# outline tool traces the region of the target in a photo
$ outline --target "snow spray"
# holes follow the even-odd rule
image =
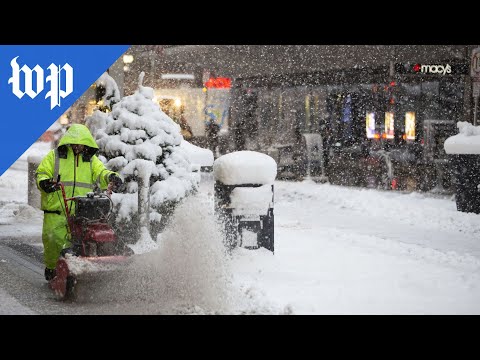
[[[157,240],[158,249],[142,254],[135,255],[132,264],[129,269],[111,281],[108,285],[96,289],[95,302],[109,294],[110,300],[116,303],[116,308],[127,307],[121,311],[134,314],[214,314],[227,313],[231,311],[232,298],[231,273],[223,242],[223,236],[214,216],[213,203],[202,194],[185,198],[177,207],[169,225]]]

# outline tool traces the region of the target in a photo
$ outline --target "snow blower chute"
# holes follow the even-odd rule
[[[75,299],[76,284],[83,279],[91,276],[96,277],[104,273],[111,273],[125,268],[134,252],[125,243],[119,240],[108,222],[113,206],[110,196],[112,191],[110,184],[106,193],[96,192],[91,192],[83,196],[67,198],[64,186],[59,177],[57,183],[61,189],[64,202],[65,210],[72,246],[63,250],[57,262],[55,277],[49,281],[49,286],[61,301],[68,298]],[[70,212],[68,202],[75,202],[75,215]]]

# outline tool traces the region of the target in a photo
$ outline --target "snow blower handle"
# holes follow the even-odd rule
[[[58,174],[56,182],[54,182],[54,185],[57,190],[61,189],[64,194],[64,190],[63,185],[60,181],[61,177],[60,174]]]
[[[57,178],[56,185],[56,186],[60,188],[62,193],[65,209],[65,214],[68,220],[70,217],[70,213],[68,205],[68,201],[72,201],[76,199],[74,198],[67,198],[64,186],[64,184],[60,182],[61,178],[60,174],[59,173]]]

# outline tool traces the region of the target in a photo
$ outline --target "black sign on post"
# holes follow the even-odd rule
[[[466,63],[448,63],[408,63],[404,64],[400,63],[396,63],[394,67],[396,74],[409,75],[418,75],[416,76],[425,75],[441,76],[456,75],[469,75],[469,65]]]
[[[471,66],[471,70],[470,74],[473,80],[480,81],[480,48],[476,48],[472,50]]]
[[[480,93],[480,48],[476,48],[472,50],[472,54],[470,68],[470,75],[472,79],[472,95],[474,99],[474,115],[473,126],[477,126],[478,105]]]

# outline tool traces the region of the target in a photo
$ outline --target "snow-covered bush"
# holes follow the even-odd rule
[[[153,239],[162,230],[178,202],[198,189],[198,178],[194,175],[188,156],[180,145],[183,139],[180,133],[180,127],[160,109],[159,105],[153,102],[153,89],[142,85],[144,73],[140,74],[139,88],[134,94],[123,98],[113,106],[111,113],[97,111],[90,117],[86,119],[86,124],[92,132],[100,149],[99,158],[105,163],[106,167],[121,174],[126,184],[126,193],[112,195],[115,206],[115,225],[120,236],[135,241],[138,237],[138,189],[139,179],[144,178],[149,185],[150,212],[149,216]]]

